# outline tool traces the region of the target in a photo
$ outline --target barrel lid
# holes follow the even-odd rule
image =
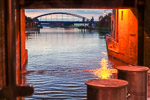
[[[102,87],[123,87],[128,85],[128,82],[124,80],[116,79],[92,79],[85,82],[85,84],[89,86]]]
[[[117,66],[116,69],[126,71],[148,71],[150,69],[148,67],[140,66]]]

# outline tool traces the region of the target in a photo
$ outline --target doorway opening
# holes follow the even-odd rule
[[[26,10],[26,41],[26,47],[28,50],[28,60],[27,71],[29,72],[26,76],[26,82],[33,85],[35,88],[35,92],[33,96],[28,98],[43,99],[86,99],[86,85],[83,83],[87,80],[93,78],[98,78],[98,74],[96,74],[97,69],[104,67],[103,70],[112,68],[112,65],[108,59],[105,38],[106,34],[110,34],[110,29],[112,9],[41,9],[35,10]],[[113,75],[109,72],[107,73],[102,73],[101,78],[109,78]],[[29,20],[32,19],[32,21]]]

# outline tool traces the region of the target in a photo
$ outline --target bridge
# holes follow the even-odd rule
[[[99,21],[94,21],[94,19],[90,19],[80,15],[71,13],[63,12],[55,12],[51,13],[48,13],[37,16],[32,19],[42,25],[46,24],[50,26],[61,26],[59,25],[63,26],[61,25],[66,26],[70,26],[76,24],[80,24],[84,25],[87,24],[85,25],[94,24],[94,25]],[[79,18],[77,19],[81,19],[80,20],[76,20],[73,18],[72,20],[68,20],[71,19],[69,17],[77,17],[76,18],[76,19]],[[52,15],[57,15],[54,19],[52,16]],[[50,16],[50,19],[49,17],[43,18],[45,16]],[[67,16],[67,17],[64,17],[64,15],[67,15]],[[58,18],[58,15],[61,15],[61,17],[59,16]],[[68,15],[70,16],[68,17]]]

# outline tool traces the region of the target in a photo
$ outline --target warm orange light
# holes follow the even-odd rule
[[[113,73],[117,73],[117,70],[116,69],[112,69],[108,68],[108,62],[105,57],[101,59],[100,64],[100,68],[98,69],[84,70],[87,71],[92,71],[94,75],[98,77],[99,78],[103,79],[107,79],[111,77]],[[104,52],[103,52],[102,53],[106,55],[108,54]]]
[[[101,53],[105,55],[106,57],[107,53],[102,51]]]
[[[38,32],[35,32],[35,39],[39,38],[38,37]]]
[[[105,10],[104,13],[105,14],[106,14]]]
[[[101,68],[99,69],[97,69],[93,72],[95,76],[96,76],[102,79],[107,79],[111,77],[109,76],[113,75],[111,74],[115,72],[116,74],[116,70],[114,69],[108,69],[108,61],[104,58],[102,58],[100,62],[100,64]]]

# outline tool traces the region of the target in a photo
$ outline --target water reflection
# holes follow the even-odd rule
[[[116,75],[117,74],[117,70],[112,68],[112,65],[108,63],[108,60],[106,59],[107,53],[106,52],[102,52],[103,55],[104,53],[104,56],[99,63],[100,64],[100,68],[98,69],[92,69],[87,71],[92,71],[95,76],[102,79],[114,78],[115,77],[114,74]]]
[[[86,85],[83,83],[87,80],[92,79],[98,77],[93,74],[93,71],[94,73],[102,78],[108,78],[108,75],[113,72],[110,70],[111,66],[112,63],[108,60],[106,53],[107,52],[106,47],[105,39],[103,38],[99,38],[100,34],[96,31],[88,32],[90,31],[86,30],[85,33],[78,29],[74,28],[69,29],[59,28],[42,28],[44,29],[40,29],[40,35],[39,33],[31,34],[27,33],[27,37],[26,46],[28,50],[28,62],[27,71],[23,73],[26,77],[26,83],[31,84],[35,87],[35,91],[33,96],[25,98],[28,100],[29,99],[49,99],[56,100],[54,99],[62,100],[67,99],[82,100],[86,99]],[[101,69],[101,72],[100,70],[101,75],[99,75],[99,69]],[[101,61],[100,64],[102,66],[99,66],[99,61]],[[108,73],[105,75],[106,71]],[[91,69],[93,69],[92,73]]]
[[[101,69],[100,67],[100,69],[96,69],[96,71],[94,71],[94,74],[100,78],[105,79],[109,78],[112,74],[110,69],[108,69],[108,63],[106,59],[104,58],[102,58],[100,62]]]

